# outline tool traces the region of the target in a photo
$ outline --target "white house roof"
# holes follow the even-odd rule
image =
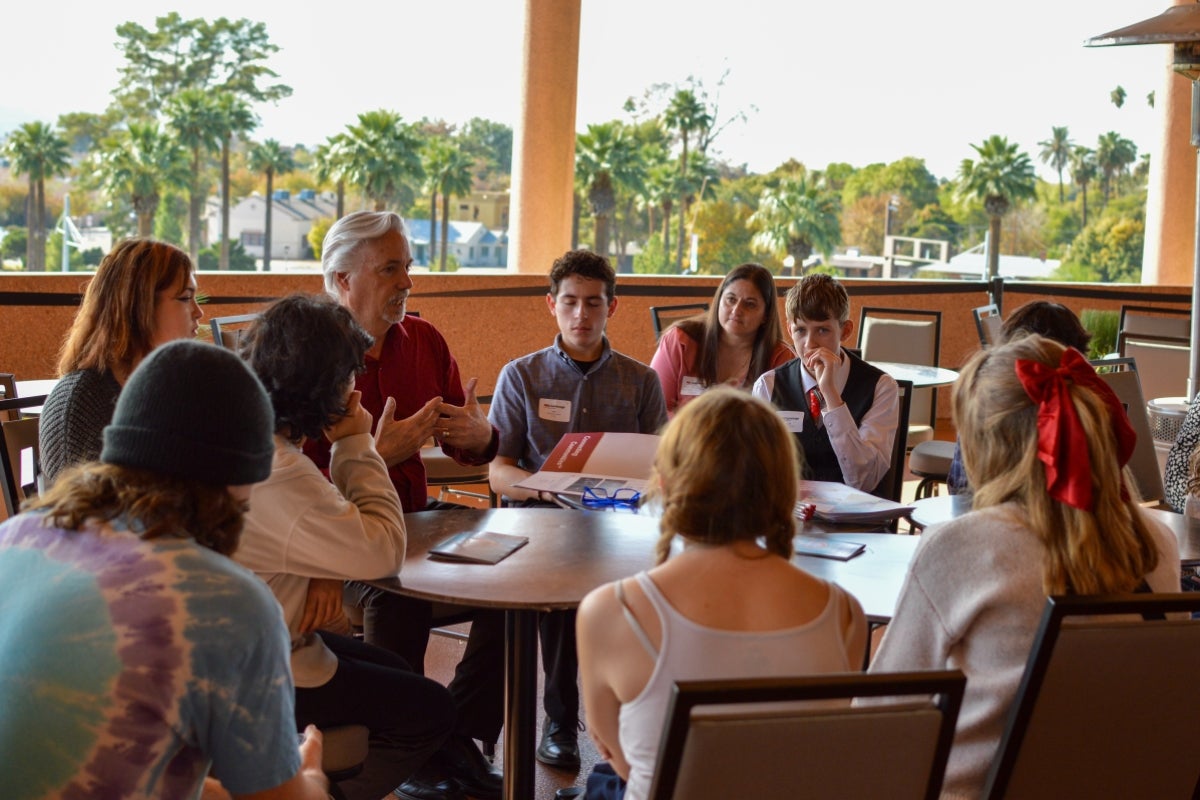
[[[981,244],[951,258],[948,262],[929,264],[916,270],[916,277],[951,276],[962,279],[985,279],[987,272],[987,257]],[[1001,254],[999,258],[999,276],[1016,280],[1049,280],[1061,264],[1061,260]]]

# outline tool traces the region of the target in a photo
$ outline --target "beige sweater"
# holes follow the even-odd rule
[[[297,688],[319,687],[333,677],[337,660],[316,635],[299,633],[309,581],[313,578],[368,580],[398,574],[403,564],[406,544],[404,521],[397,493],[369,433],[343,437],[332,446],[330,482],[296,446],[278,435],[271,476],[253,489],[244,530],[235,559],[264,579],[281,605],[292,639],[292,668]]]
[[[968,678],[943,787],[943,797],[979,798],[1023,672],[1046,602],[1041,572],[1046,549],[1026,526],[1021,508],[1008,504],[977,511],[924,531],[894,613],[869,672],[887,672],[923,669],[961,669]],[[1146,578],[1153,592],[1180,591],[1180,565],[1176,539],[1163,525],[1149,521],[1160,555],[1158,566]]]

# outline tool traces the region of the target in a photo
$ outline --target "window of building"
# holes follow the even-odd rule
[[[243,247],[253,247],[260,248],[264,246],[265,242],[265,234],[260,231],[251,231],[243,230],[240,237],[240,240]]]

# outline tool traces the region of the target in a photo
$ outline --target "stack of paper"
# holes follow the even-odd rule
[[[813,504],[815,508],[814,517],[833,523],[884,523],[908,514],[914,507],[871,495],[843,484],[834,482],[800,480],[799,487],[797,509],[802,508],[803,504]]]

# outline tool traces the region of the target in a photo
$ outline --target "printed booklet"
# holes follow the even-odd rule
[[[603,433],[569,433],[564,435],[546,460],[541,470],[515,484],[521,488],[580,496],[585,487],[612,493],[619,489],[630,489],[641,493],[646,488],[659,440],[658,435],[648,434],[607,432]]]
[[[429,557],[438,560],[491,564],[497,563],[529,542],[528,537],[487,531],[459,533],[439,543],[429,551]]]

